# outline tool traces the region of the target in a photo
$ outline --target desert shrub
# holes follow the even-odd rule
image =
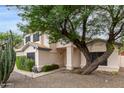
[[[28,71],[32,71],[32,67],[36,64],[35,63],[32,59],[30,59],[25,56],[20,56],[16,58],[16,65],[18,69]]]
[[[50,65],[55,69],[58,69],[59,67],[59,65],[55,64]]]
[[[42,71],[45,72],[51,71],[59,68],[59,65],[55,64],[51,64],[53,65],[46,65],[42,67]]]
[[[111,75],[117,75],[119,73],[115,71],[110,72],[113,74]]]

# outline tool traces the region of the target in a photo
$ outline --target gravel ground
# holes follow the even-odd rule
[[[122,74],[122,72],[116,75],[108,74],[109,73],[94,72],[93,74],[89,75],[82,75],[66,72],[68,71],[60,71],[58,72],[44,76],[36,78],[33,79],[28,77],[15,72],[13,72],[9,80],[8,81],[8,82],[13,85],[8,86],[8,87],[25,88],[109,88],[124,87],[124,71]]]

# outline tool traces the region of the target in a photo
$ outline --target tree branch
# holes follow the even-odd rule
[[[85,41],[86,33],[87,28],[86,25],[88,17],[89,16],[85,16],[84,20],[83,21],[83,27],[82,28],[83,30],[81,42]]]
[[[71,20],[68,18],[68,20],[70,24],[73,31],[74,31],[74,26]]]
[[[122,37],[124,35],[121,35],[117,37],[114,39],[116,40]]]
[[[115,38],[117,36],[122,32],[124,25],[124,24],[123,22],[118,32],[115,33],[113,37]]]

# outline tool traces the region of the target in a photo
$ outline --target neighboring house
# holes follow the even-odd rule
[[[17,56],[24,56],[24,55],[35,60],[35,66],[38,70],[39,71],[41,70],[42,66],[49,64],[57,64],[61,67],[65,67],[70,70],[74,68],[76,68],[83,67],[86,63],[86,61],[84,55],[80,52],[78,48],[76,47],[71,43],[66,44],[64,45],[59,42],[57,43],[49,44],[49,40],[47,35],[41,35],[38,33],[33,33],[35,34],[31,34],[25,35],[24,40],[24,46],[22,48],[18,49],[16,49]],[[118,71],[121,66],[120,61],[121,61],[120,59],[121,57],[119,55],[119,49],[118,49],[120,44],[118,42],[115,47],[115,49],[111,56],[102,64],[98,67],[98,70],[109,71]],[[92,59],[92,60],[97,56],[99,56],[105,52],[106,48],[106,41],[100,39],[96,39],[87,43],[88,48],[91,53]]]

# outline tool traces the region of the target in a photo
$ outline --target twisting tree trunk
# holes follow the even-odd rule
[[[86,59],[86,65],[81,69],[75,72],[79,73],[86,74],[84,75],[90,74],[95,70],[98,68],[99,64],[100,64],[106,60],[113,52],[114,51],[113,40],[108,40],[106,44],[106,52],[101,56],[97,58],[92,62],[89,54],[89,51],[85,43],[84,44],[80,43],[77,39],[74,43],[78,48],[79,50],[80,48],[80,50],[84,55]]]
[[[82,74],[90,74],[95,70],[98,68],[99,64],[105,61],[112,53],[114,49],[112,51],[108,51],[102,55],[102,56],[97,58],[96,60],[91,63],[93,64],[91,64],[86,68],[85,69],[85,70],[82,71]],[[83,68],[83,69],[84,69],[84,68]]]

